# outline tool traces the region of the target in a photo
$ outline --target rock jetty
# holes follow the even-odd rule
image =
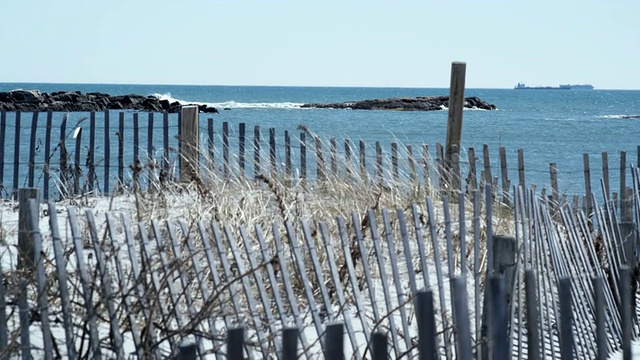
[[[0,110],[13,111],[46,111],[50,110],[58,112],[82,112],[112,110],[135,110],[153,112],[163,112],[178,113],[183,105],[177,101],[161,100],[154,96],[145,96],[132,94],[112,96],[108,94],[96,92],[83,93],[79,91],[60,91],[49,93],[42,93],[37,90],[13,90],[8,92],[0,92]],[[201,104],[197,105],[201,113],[219,113],[216,108]]]
[[[425,97],[407,98],[394,98],[354,101],[338,103],[322,104],[313,103],[301,105],[304,108],[320,108],[343,109],[366,110],[384,110],[407,111],[428,111],[441,110],[445,107],[448,107],[449,100],[449,96],[423,96]],[[477,97],[469,97],[465,98],[464,107],[468,108],[488,110],[492,110],[496,109],[496,105],[485,102]]]

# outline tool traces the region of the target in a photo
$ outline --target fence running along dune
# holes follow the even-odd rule
[[[300,181],[321,181],[329,177],[349,178],[353,174],[374,181],[410,180],[421,182],[435,191],[475,190],[492,183],[497,199],[506,204],[513,203],[510,188],[516,184],[524,189],[533,185],[526,182],[526,172],[548,172],[550,186],[540,195],[551,197],[556,204],[566,204],[589,211],[593,202],[590,195],[600,184],[592,184],[592,173],[601,174],[607,194],[626,218],[632,189],[628,185],[631,163],[623,150],[619,155],[619,167],[609,163],[609,153],[602,152],[601,167],[591,168],[593,161],[587,153],[583,154],[583,170],[580,175],[571,172],[574,182],[584,184],[574,195],[558,188],[560,169],[552,162],[547,169],[525,169],[525,155],[523,149],[517,149],[516,169],[507,163],[507,148],[498,147],[498,161],[492,161],[492,155],[487,144],[481,149],[467,148],[465,154],[452,160],[454,172],[445,171],[444,146],[438,143],[430,148],[429,144],[367,143],[361,139],[322,139],[302,124],[297,136],[286,129],[282,137],[277,136],[275,128],[263,129],[258,125],[248,130],[245,123],[237,123],[237,129],[231,129],[229,122],[222,122],[222,129],[214,125],[214,118],[200,119],[198,113],[185,107],[181,113],[91,112],[71,122],[67,114],[50,112],[42,113],[0,112],[0,191],[4,198],[15,198],[17,189],[23,187],[37,187],[42,189],[42,198],[55,200],[77,195],[108,195],[135,188],[145,190],[161,181],[188,180],[199,173],[186,171],[189,162],[199,165],[193,169],[206,168],[206,175],[221,178],[236,177],[254,179],[262,174],[289,180],[293,183]],[[612,180],[619,181],[619,186],[610,182],[610,172]]]

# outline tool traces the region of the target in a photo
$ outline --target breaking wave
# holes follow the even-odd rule
[[[184,105],[186,104],[205,105],[209,107],[214,107],[220,110],[226,108],[230,109],[251,108],[260,109],[258,108],[277,109],[299,109],[304,104],[300,103],[287,102],[271,103],[253,103],[237,102],[232,100],[230,101],[216,103],[212,102],[205,102],[189,101],[173,98],[170,93],[160,94],[156,93],[151,95],[161,100],[167,100],[174,103],[176,101]]]
[[[629,119],[640,118],[640,115],[601,115],[603,116],[598,116],[598,118],[611,119]]]

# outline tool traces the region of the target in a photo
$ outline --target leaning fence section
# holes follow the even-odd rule
[[[630,341],[639,333],[635,303],[637,294],[637,215],[627,223],[609,201],[592,201],[592,212],[573,211],[570,204],[557,204],[531,188],[511,187],[512,206],[505,212],[493,207],[494,187],[486,183],[484,188],[433,198],[398,209],[371,209],[334,218],[233,226],[206,218],[191,219],[135,221],[126,213],[95,214],[94,210],[60,209],[51,201],[42,209],[37,200],[24,201],[17,267],[2,267],[0,286],[0,356],[125,358],[264,358],[283,353],[292,358],[385,356],[392,358],[422,356],[441,359],[487,359],[510,351],[515,358],[585,359],[604,356],[618,350],[630,351]],[[631,214],[640,213],[637,190],[631,201]],[[637,168],[631,167],[633,189],[639,187]],[[40,224],[41,214],[46,211],[47,224]],[[9,247],[3,258],[12,255]]]

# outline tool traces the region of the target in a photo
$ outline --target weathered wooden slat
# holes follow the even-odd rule
[[[366,179],[365,174],[366,176],[366,160],[365,147],[365,143],[362,139],[359,142],[359,156],[360,172],[360,176],[364,179]]]
[[[304,132],[300,134],[300,168],[301,166],[300,172],[300,176],[303,181],[306,180],[307,174],[307,169],[306,148],[306,135]]]
[[[122,187],[124,183],[124,128],[125,130],[124,123],[124,112],[120,112],[119,115],[118,146],[118,187]]]
[[[414,298],[414,305],[418,328],[418,348],[420,359],[434,360],[439,359],[439,351],[437,345],[437,338],[435,314],[436,310],[434,305],[433,294],[431,290],[417,292]]]
[[[333,312],[333,303],[328,290],[325,284],[326,284],[323,273],[324,268],[321,266],[313,235],[308,222],[303,220],[302,223],[303,237],[306,243],[306,248],[310,257],[314,276],[319,288],[322,301],[320,310],[322,313],[321,315],[324,320],[333,321],[335,320]]]
[[[209,172],[215,173],[215,153],[214,130],[214,118],[207,118],[207,134],[208,142],[207,140],[208,152],[208,156],[207,163],[209,167]]]
[[[228,260],[223,238],[218,225],[216,222],[212,222],[211,225],[215,244],[217,248],[220,261],[227,283],[226,286],[228,290],[233,310],[234,310],[236,319],[234,326],[241,323],[245,322],[245,315],[239,302],[240,298],[237,290],[236,283],[232,281],[237,276],[234,276]],[[254,358],[253,351],[247,347],[247,354],[250,359]]]
[[[120,249],[121,246],[116,239],[115,222],[111,213],[107,213],[107,229],[109,236],[111,246],[114,251],[114,261],[116,269],[117,279],[117,285],[122,292],[121,296],[122,300],[122,305],[126,315],[136,350],[137,356],[142,357],[145,350],[150,348],[149,343],[143,344],[141,340],[140,331],[131,300],[131,295],[129,291],[124,291],[127,287],[127,283],[130,279],[125,275],[125,271],[123,267],[123,261]],[[144,317],[144,324],[149,324],[149,308],[147,304],[144,295],[143,285],[139,273],[133,278],[137,285],[135,287],[140,303],[145,303],[140,307]],[[130,234],[130,228],[125,231]]]
[[[523,190],[526,189],[525,178],[525,173],[524,156],[523,149],[519,148],[517,152],[518,154],[518,167],[519,181],[519,185]]]
[[[336,139],[332,137],[331,139],[330,137],[330,160],[331,174],[334,178],[338,176],[337,155],[337,144]]]
[[[155,249],[159,258],[163,274],[161,278],[167,280],[163,282],[168,290],[172,309],[177,323],[179,327],[183,327],[188,322],[178,310],[180,306],[179,302],[182,297],[175,287],[176,277],[174,269],[170,267],[168,258],[166,253],[164,250],[166,246],[170,246],[172,242],[171,239],[168,242],[164,237],[158,221],[152,219],[151,228],[152,228],[156,244],[155,243],[156,248]],[[151,255],[149,246],[144,250],[147,251],[148,260],[151,261]]]
[[[133,116],[133,159],[132,164],[137,164],[138,163],[140,158],[139,155],[139,150],[140,146],[139,139],[139,129],[140,131],[139,122],[139,113],[134,111]]]
[[[384,297],[384,301],[387,308],[387,313],[393,312],[394,306],[391,299],[391,294],[389,291],[389,282],[387,278],[386,266],[381,255],[375,257],[378,265],[378,272],[382,286]],[[367,217],[369,224],[369,231],[371,231],[371,237],[373,241],[373,247],[376,254],[382,254],[382,247],[380,244],[380,236],[378,233],[376,222],[376,216],[372,209],[367,210]],[[396,356],[401,353],[400,347],[398,343],[398,329],[393,317],[389,317],[389,328],[391,331],[391,340]],[[371,302],[378,302],[377,298],[371,298]]]
[[[471,341],[471,334],[469,322],[469,315],[466,285],[466,279],[457,276],[452,278],[452,282],[453,314],[456,324],[456,332],[457,352],[456,359],[465,360],[473,360],[473,351]],[[503,348],[500,348],[502,357],[494,357],[494,359],[508,359],[511,351],[507,345]],[[504,318],[504,329],[506,333],[506,315]],[[506,344],[507,342],[507,333],[502,340]]]
[[[587,207],[586,209],[588,214],[591,214],[593,210],[592,205],[591,192],[592,194],[591,185],[590,171],[589,162],[589,154],[584,152],[583,157],[584,172],[585,188],[585,198]]]
[[[490,157],[489,148],[487,144],[483,144],[483,156],[484,173],[485,177],[484,178],[484,182],[482,186],[484,189],[487,184],[491,186],[492,186],[492,181],[493,179],[491,169]]]
[[[243,242],[246,255],[249,262],[250,269],[252,273],[252,277],[255,282],[265,315],[270,333],[274,335],[277,331],[275,324],[275,319],[272,310],[272,303],[266,287],[261,275],[260,268],[263,264],[258,264],[256,258],[253,244],[245,227],[243,226],[239,226],[240,237]],[[273,338],[273,346],[278,354],[282,351],[282,345]],[[281,303],[277,303],[278,308],[280,311]],[[279,290],[274,289],[279,294]],[[280,300],[278,295],[278,301]]]
[[[502,195],[503,203],[507,206],[511,206],[510,196],[509,194],[510,182],[508,176],[508,172],[506,152],[505,147],[499,147],[499,152],[501,171]]]
[[[277,172],[277,166],[276,149],[276,145],[275,128],[269,128],[269,151],[270,157],[269,155],[270,163],[270,171],[271,177],[275,177]]]
[[[381,143],[377,141],[375,144],[376,150],[376,176],[378,181],[380,182],[382,181],[384,177],[383,172],[383,164],[382,149],[380,144]]]
[[[405,260],[405,264],[407,268],[407,276],[409,280],[409,284],[411,292],[410,294],[414,294],[417,293],[416,272],[413,265],[413,259],[411,245],[409,241],[408,230],[405,216],[403,208],[397,208],[396,214],[398,221],[398,228],[400,229],[403,251],[404,256]]]
[[[212,249],[211,242],[207,230],[205,222],[201,220],[198,223],[198,230],[203,246],[203,248],[207,262],[207,269],[210,273],[213,284],[211,299],[219,299],[224,288],[221,282],[220,275],[217,270],[217,266]],[[225,312],[222,317],[225,324],[225,328],[228,329],[232,327],[231,321],[228,312]],[[215,334],[219,332],[217,328],[209,330]],[[214,346],[217,348],[216,342],[214,340]],[[208,301],[205,306],[209,305]]]
[[[459,243],[460,263],[460,267],[462,276],[466,278],[467,270],[467,252],[466,229],[466,224],[465,215],[467,211],[465,207],[466,204],[465,193],[461,191],[458,194],[458,223]]]
[[[75,137],[74,162],[74,168],[73,173],[74,177],[73,188],[74,194],[79,194],[84,191],[84,187],[81,189],[80,182],[82,175],[81,159],[82,141],[82,127],[78,127],[74,133]],[[86,177],[85,179],[85,185],[86,183]]]
[[[229,247],[233,255],[238,274],[241,276],[241,282],[246,298],[246,302],[252,318],[259,343],[260,349],[264,358],[268,358],[269,354],[269,340],[266,336],[263,329],[261,317],[257,309],[255,300],[257,295],[254,292],[248,276],[244,276],[247,274],[247,270],[244,265],[244,259],[242,259],[240,251],[237,245],[237,242],[230,226],[225,225],[224,230]],[[249,271],[254,271],[253,269],[249,269]]]
[[[228,330],[227,337],[227,360],[244,360],[243,351],[243,345],[245,344],[244,333],[244,327],[240,326]]]
[[[0,191],[4,192],[6,189],[4,178],[5,166],[6,163],[5,158],[5,147],[6,129],[6,125],[7,119],[5,109],[0,112]]]
[[[391,155],[392,169],[392,173],[394,181],[398,181],[399,177],[398,151],[397,144],[397,143],[393,142],[392,144],[391,142]]]
[[[315,141],[316,153],[316,164],[317,180],[320,181],[326,180],[326,163],[324,157],[321,140],[318,136],[314,136]]]
[[[94,359],[102,360],[102,356],[98,332],[96,311],[93,304],[92,293],[92,286],[93,282],[89,275],[88,269],[85,260],[83,239],[79,228],[76,214],[73,207],[67,208],[68,219],[75,248],[76,259],[82,287],[82,294],[87,314],[87,319],[89,326],[89,335],[91,352],[90,356]]]
[[[87,178],[88,182],[87,191],[91,192],[95,190],[96,183],[97,181],[95,165],[95,151],[96,147],[95,140],[96,118],[95,110],[90,113],[89,136],[89,146],[87,156],[87,168],[88,174]]]
[[[187,277],[187,270],[181,265],[185,262],[180,261],[183,259],[182,253],[174,225],[170,221],[166,221],[166,229],[169,236],[170,245],[173,252],[174,258],[180,262],[181,266],[178,269],[178,276],[180,281],[182,298],[183,296],[186,301],[188,311],[191,319],[195,319],[199,312],[196,310],[192,294],[195,292],[191,287],[192,282]],[[198,333],[195,336],[197,347],[197,352],[201,357],[205,350],[202,347],[202,338]],[[163,248],[160,242],[158,242],[159,253],[162,263],[166,260],[168,261],[168,257]],[[156,239],[157,241],[161,238],[156,233]],[[177,301],[173,303],[177,305]]]
[[[620,151],[620,174],[619,178],[620,182],[620,189],[618,193],[620,201],[619,205],[619,209],[620,219],[627,219],[626,208],[626,151]]]
[[[76,358],[77,354],[75,344],[73,317],[71,306],[71,301],[68,288],[67,275],[66,260],[64,256],[64,251],[57,218],[57,211],[54,201],[48,201],[49,221],[49,225],[53,246],[56,270],[56,274],[58,281],[58,288],[62,310],[62,317],[65,336],[65,342],[68,358]]]
[[[550,177],[552,192],[552,197],[553,201],[556,206],[559,205],[559,200],[558,183],[557,172],[556,163],[550,163]]]
[[[314,289],[311,284],[310,280],[307,275],[307,270],[305,266],[305,260],[302,255],[301,247],[291,223],[287,221],[285,225],[288,241],[292,248],[295,262],[297,268],[297,272],[300,277],[303,287],[304,293],[308,303],[309,308],[317,336],[320,337],[323,333],[322,325],[323,321],[320,316],[320,310],[317,305],[314,295]],[[327,345],[321,343],[323,351],[326,351]]]
[[[28,293],[27,295],[28,281],[24,278],[18,279],[18,284],[20,292],[18,299],[18,306],[20,330],[20,351],[22,360],[32,360],[31,352],[30,329],[29,331],[30,319],[30,310],[28,302]]]
[[[289,130],[285,130],[285,141],[284,139],[285,145],[285,175],[287,181],[291,180],[292,168],[291,146],[291,142],[290,135],[288,131]]]
[[[377,324],[371,331],[376,331],[380,325],[381,318],[376,299],[368,257],[366,256],[369,252],[365,244],[363,234],[364,229],[356,212],[351,212],[351,218],[352,226],[355,233],[355,242],[357,246],[357,250],[360,257],[360,262],[364,276],[369,297],[371,311],[373,315],[374,324]]]
[[[434,258],[439,261],[435,261],[435,267],[437,278],[439,298],[443,327],[445,330],[444,340],[445,348],[445,354],[447,359],[451,359],[451,345],[449,336],[445,335],[448,331],[445,329],[449,329],[449,321],[446,315],[447,309],[445,298],[444,277],[441,266],[440,246],[437,232],[435,214],[433,204],[431,197],[427,197],[427,216],[434,254]]]
[[[386,335],[381,332],[376,332],[371,335],[371,352],[372,360],[388,360],[388,340]]]
[[[341,216],[336,217],[342,248],[344,255],[344,260],[345,264],[341,267],[340,274],[345,273],[345,266],[346,268],[346,274],[342,276],[348,276],[349,282],[351,286],[351,293],[355,301],[355,305],[356,309],[359,314],[365,314],[365,310],[368,306],[363,301],[358,280],[355,269],[356,263],[359,254],[355,252],[356,250],[355,244],[353,244],[347,233],[345,219]],[[369,341],[370,325],[365,316],[358,316],[362,327],[363,335],[368,343]],[[354,248],[349,248],[351,244]],[[351,256],[347,256],[348,253]]]
[[[505,279],[502,275],[494,274],[489,276],[489,284],[488,289],[491,293],[490,297],[491,299],[489,328],[491,345],[489,348],[492,350],[490,355],[492,359],[506,360],[511,358],[510,353],[512,349],[509,344],[508,319],[507,308],[507,295],[505,289]],[[464,290],[464,282],[459,286]],[[458,323],[458,333],[461,329]],[[456,295],[456,298],[461,297]],[[464,335],[460,334],[461,338]]]
[[[447,173],[445,172],[444,155],[443,147],[441,143],[436,143],[436,167],[437,173],[439,180],[440,189],[443,190],[447,188]]]
[[[48,202],[50,194],[50,168],[51,146],[51,142],[52,122],[53,114],[52,110],[48,110],[47,113],[45,135],[44,163],[43,173],[44,175],[43,192],[43,200]],[[0,175],[0,193],[3,181],[2,175]],[[4,142],[4,137],[2,134],[2,139],[0,139],[0,143]],[[3,156],[0,156],[0,161],[4,161]],[[0,167],[4,168],[4,165],[0,165]]]
[[[154,173],[157,164],[155,154],[155,149],[153,144],[154,124],[154,115],[153,111],[148,113],[147,134],[147,157],[146,164],[149,173],[148,178],[147,189],[151,189],[151,185],[154,180]]]
[[[170,152],[169,143],[169,114],[165,111],[163,114],[163,147],[164,151],[163,162],[163,168],[167,173],[169,170],[169,150]]]
[[[104,185],[103,194],[108,195],[111,193],[110,188],[110,168],[111,164],[110,151],[111,153],[110,144],[110,139],[111,135],[110,128],[110,114],[109,110],[105,110],[104,113],[104,176]]]
[[[50,325],[47,286],[47,280],[45,272],[43,254],[42,237],[40,231],[39,220],[40,216],[38,199],[31,198],[28,204],[29,210],[28,223],[28,227],[34,249],[37,289],[37,302],[40,309],[42,334],[44,347],[44,360],[53,360],[53,345]]]
[[[282,353],[281,360],[298,360],[297,349],[297,340],[299,331],[298,328],[290,327],[285,327],[282,331]]]
[[[420,272],[423,278],[423,289],[421,290],[426,290],[430,289],[429,268],[427,264],[426,255],[426,250],[424,244],[422,226],[422,217],[416,204],[412,204],[412,213],[416,243],[418,250],[420,262]]]
[[[111,274],[108,273],[105,255],[102,250],[102,245],[98,235],[94,216],[91,209],[85,212],[90,235],[90,239],[94,250],[100,277],[100,290],[102,294],[102,301],[106,303],[107,311],[109,318],[113,348],[116,354],[116,359],[120,360],[124,360],[123,341],[122,333],[120,329],[119,320],[116,311],[116,305],[114,302]]]
[[[222,130],[223,152],[223,175],[226,179],[230,174],[229,153],[229,123],[225,121],[223,124]]]
[[[480,219],[481,216],[480,191],[481,190],[477,189],[472,192],[473,210],[473,239],[474,243],[473,248],[473,253],[474,261],[473,267],[474,289],[474,299],[475,331],[476,339],[480,339],[482,335],[481,322],[481,297],[482,295],[480,291],[481,275],[481,255],[480,240],[481,236]],[[482,359],[483,353],[482,355],[483,347],[478,347],[478,359]]]
[[[34,187],[35,169],[35,162],[36,144],[38,124],[39,112],[34,110],[32,118],[30,137],[29,151],[28,176],[28,187]]]
[[[527,315],[527,358],[531,360],[537,360],[541,359],[540,346],[539,319],[539,305],[536,297],[537,289],[535,273],[530,267],[525,270],[526,303]]]
[[[603,280],[601,277],[592,277],[592,281],[594,292],[595,323],[597,347],[598,348],[597,359],[608,359],[607,348],[608,338],[605,324],[606,320],[606,314],[605,316],[606,307],[604,295]]]
[[[328,359],[345,360],[344,347],[344,327],[342,323],[327,324],[324,339],[324,359]]]
[[[605,191],[608,196],[610,193],[609,172],[608,152],[602,152],[602,178],[604,182]]]
[[[12,193],[15,199],[17,197],[19,185],[20,149],[20,141],[22,133],[21,124],[21,111],[15,111],[15,130],[14,141],[13,178],[13,184]]]
[[[7,313],[7,306],[5,298],[7,294],[5,286],[5,275],[0,267],[0,360],[9,360],[9,355],[7,350],[8,340]]]
[[[567,277],[560,277],[559,282],[558,291],[559,295],[560,317],[560,324],[559,328],[561,352],[561,360],[569,360],[573,359],[574,341],[572,326],[573,328],[573,314],[571,306],[572,298],[571,279]]]
[[[139,258],[142,263],[142,269],[138,264],[138,255],[135,249],[133,232],[130,219],[128,215],[123,214],[122,218],[125,235],[125,240],[127,245],[130,262],[133,272],[134,279],[138,282],[137,290],[143,312],[147,322],[144,326],[145,330],[141,337],[141,342],[145,344],[156,344],[155,325],[154,320],[151,315],[150,309],[158,308],[164,325],[167,329],[171,329],[172,325],[164,298],[160,296],[160,281],[157,272],[151,266],[151,260],[150,243],[147,235],[148,230],[142,222],[138,222],[138,227],[140,239],[140,254]],[[150,303],[146,293],[151,291],[158,295],[153,297],[154,303]],[[174,338],[170,335],[167,339],[171,348],[174,348]],[[147,274],[150,274],[151,282],[151,289],[146,282]],[[160,348],[158,345],[155,349],[155,355],[160,355]]]
[[[261,155],[260,132],[260,128],[257,124],[254,128],[254,178],[258,178],[256,177],[261,174],[261,166],[260,159]]]
[[[244,179],[246,176],[245,152],[246,148],[246,123],[239,123],[239,171],[239,176]],[[222,125],[226,124],[226,122]],[[227,140],[228,142],[228,137]]]
[[[274,239],[276,255],[271,255],[266,243],[264,234],[260,226],[256,224],[254,228],[263,259],[271,259],[266,265],[269,282],[271,286],[275,302],[279,312],[282,323],[284,324],[288,322],[287,313],[284,309],[284,304],[280,292],[280,283],[284,284],[284,291],[287,297],[291,311],[292,319],[297,329],[303,329],[303,326],[295,295],[291,286],[290,275],[287,262],[284,256],[284,251],[277,226],[275,222],[272,231]],[[304,331],[299,331],[298,335],[303,349],[307,355],[310,350]],[[278,281],[276,277],[276,271],[280,272],[282,281]]]
[[[413,182],[417,181],[417,176],[416,169],[415,160],[413,152],[412,147],[411,145],[407,145],[406,148],[408,158],[409,174],[409,178],[411,182]]]
[[[422,156],[421,157],[421,161],[423,172],[424,183],[427,190],[428,191],[430,191],[431,184],[429,170],[429,154],[428,145],[426,144],[422,144],[421,149]]]
[[[349,177],[352,173],[351,169],[352,165],[352,161],[351,157],[352,151],[350,141],[349,139],[344,139],[345,162],[346,172],[347,176]]]
[[[335,259],[334,250],[327,226],[326,222],[319,222],[320,233],[322,238],[323,244],[326,251],[327,260],[329,267],[330,276],[334,287],[334,291],[337,298],[337,302],[341,309],[342,309],[344,321],[353,351],[353,356],[356,358],[361,358],[358,340],[352,324],[352,314],[347,304],[344,292],[343,284],[340,279],[339,271]]]
[[[404,305],[410,301],[405,298],[399,273],[398,263],[396,255],[395,243],[396,239],[393,238],[390,218],[388,209],[384,208],[382,211],[382,216],[384,229],[384,233],[389,257],[389,262],[391,266],[393,280],[395,287],[398,303],[400,315],[400,319],[405,342],[406,350],[412,349],[411,338],[406,334],[410,334],[409,325],[407,319],[407,312]],[[378,253],[379,264],[384,266],[384,260],[382,253]],[[386,276],[385,273],[381,271],[383,280]],[[408,356],[410,357],[412,352],[409,352]]]

